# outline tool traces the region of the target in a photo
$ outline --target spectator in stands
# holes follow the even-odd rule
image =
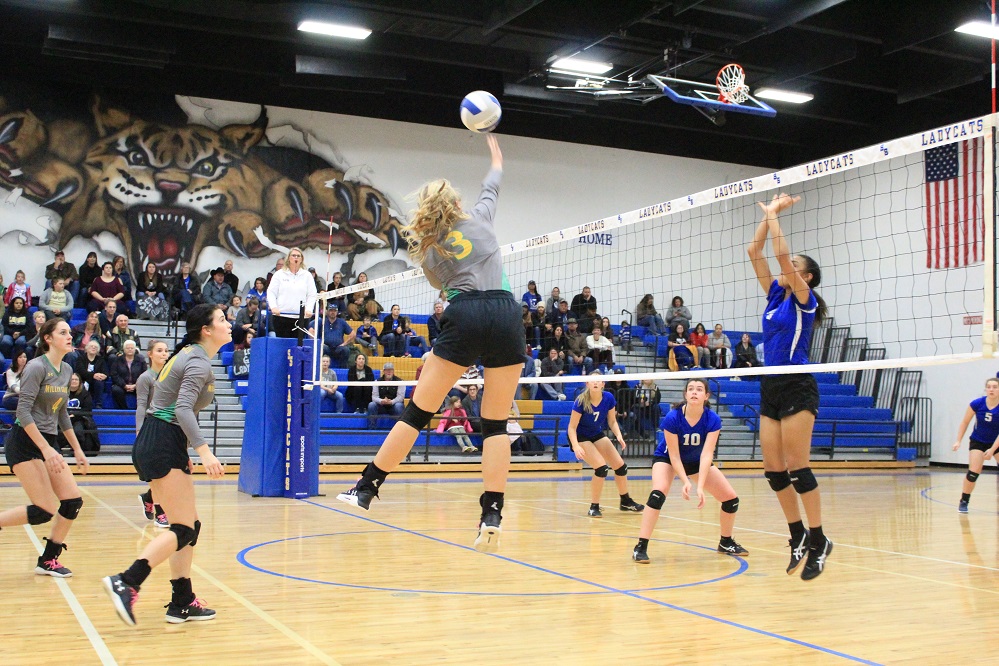
[[[614,342],[614,335],[612,326],[610,321],[608,317],[601,317],[600,321],[600,325],[603,335],[609,339],[613,346]]]
[[[79,296],[76,300],[82,303],[88,299],[91,284],[101,273],[101,269],[98,263],[98,258],[96,252],[89,252],[84,263],[79,266]]]
[[[73,297],[74,301],[79,300],[80,286],[79,276],[76,267],[72,264],[65,261],[65,254],[61,249],[55,253],[54,262],[48,265],[45,270],[46,288],[52,286],[57,278],[63,278],[65,288]]]
[[[756,347],[757,357],[761,366],[765,366],[766,362],[764,352],[764,343],[761,341]]]
[[[229,322],[234,323],[238,315],[243,310],[240,296],[234,295],[231,299],[228,307],[226,310],[226,317]]]
[[[342,392],[338,391],[338,385],[336,373],[330,366],[331,360],[330,356],[324,354],[321,363],[322,398],[321,407],[321,411],[328,412],[343,413],[345,405],[345,398]]]
[[[525,344],[533,346],[540,346],[540,331],[535,317],[535,313],[531,311],[527,303],[522,303],[522,323],[525,334]]]
[[[618,343],[622,348],[622,350],[630,352],[632,349],[632,327],[628,320],[622,320],[619,331],[618,338]]]
[[[275,267],[267,274],[266,278],[265,287],[269,289],[269,287],[274,275],[283,270],[285,266],[286,261],[285,257],[281,256],[276,259]]]
[[[575,317],[570,317],[568,321],[568,329],[566,332],[566,351],[569,370],[571,372],[576,368],[581,366],[583,374],[589,374],[593,368],[593,361],[589,354],[589,350],[587,346],[587,337],[578,331],[578,325]]]
[[[166,298],[166,289],[161,275],[155,263],[150,261],[147,265],[144,272],[140,274],[137,280],[136,305],[136,313],[141,318],[156,320],[162,320],[167,318],[169,313]]]
[[[541,377],[558,377],[565,374],[564,366],[564,362],[559,356],[557,351],[554,347],[549,349],[548,354],[545,359],[541,362]],[[540,383],[538,387],[543,396],[547,396],[548,399],[562,401],[566,399],[564,392],[564,384],[560,383]]]
[[[521,373],[521,378],[533,378],[540,375],[540,362],[533,357],[532,349],[530,345],[525,345],[525,353],[523,357],[524,363]],[[538,384],[534,383],[526,383],[518,385],[518,390],[515,396],[519,396],[523,392],[523,399],[532,400],[536,399],[538,388]]]
[[[240,289],[240,282],[238,277],[233,272],[233,262],[230,260],[226,260],[223,265],[224,275],[224,281],[230,288],[234,295],[239,293]]]
[[[253,296],[248,296],[245,308],[240,309],[236,316],[233,327],[233,340],[235,344],[241,343],[248,332],[252,332],[260,335],[262,327],[261,312],[259,308],[259,302],[257,298]]]
[[[117,302],[112,300],[107,302],[102,310],[98,314],[98,321],[102,335],[107,336],[114,327],[117,316]]]
[[[677,295],[673,297],[671,306],[666,313],[665,321],[670,331],[674,331],[677,324],[682,324],[685,331],[689,331],[690,327],[690,321],[692,317],[690,310],[684,304],[683,298]]]
[[[435,303],[440,303],[445,310],[449,306],[449,301],[446,289],[441,289],[439,293],[438,297]]]
[[[363,413],[371,399],[372,395],[370,390],[364,386],[348,386],[345,396],[351,408],[357,413]],[[367,366],[366,362],[367,358],[364,354],[359,354],[356,358],[353,366],[351,366],[348,372],[348,381],[373,381],[374,378],[372,370]]]
[[[97,312],[90,312],[85,322],[78,325],[72,329],[74,347],[75,351],[70,353],[64,360],[75,367],[75,363],[76,357],[80,356],[86,349],[87,344],[92,340],[98,344],[98,354],[104,346],[103,342],[105,338],[99,322],[99,316]],[[84,382],[89,380],[84,376]]]
[[[364,313],[372,314],[373,319],[384,310],[375,298],[375,290],[371,288],[358,292],[361,296],[361,303],[358,316],[355,319],[360,320]],[[368,275],[364,272],[360,272],[354,284],[364,283],[368,281]]]
[[[338,316],[339,312],[333,301],[328,301],[326,315],[323,321],[323,353],[330,356],[335,362],[335,368],[346,368],[352,345],[355,339],[356,334],[346,321]]]
[[[6,358],[11,358],[14,351],[20,352],[26,349],[28,341],[36,335],[34,324],[25,305],[25,300],[18,295],[10,301],[9,306],[0,320],[0,326],[3,332],[3,336],[0,340],[0,353]]]
[[[482,373],[477,365],[470,365],[463,373],[458,381],[481,380],[482,378]],[[470,385],[463,385],[456,382],[447,396],[456,396],[460,398],[467,394]]]
[[[650,334],[658,336],[668,335],[667,327],[663,319],[658,313],[654,305],[654,297],[651,293],[646,293],[636,307],[636,314],[638,325],[645,327]]]
[[[257,298],[259,309],[263,312],[267,310],[266,299],[266,283],[263,277],[257,277],[254,281],[254,286],[247,293],[246,297],[248,302],[249,298]]]
[[[551,295],[546,299],[545,304],[546,310],[550,315],[558,310],[558,305],[561,300],[559,287],[553,287],[551,291]]]
[[[553,329],[553,324],[548,317],[548,312],[544,304],[539,303],[534,314],[535,318],[537,321],[541,336],[541,340],[537,346],[540,349],[542,341],[547,337],[551,336]]]
[[[9,307],[13,298],[20,297],[25,302],[31,304],[31,290],[30,285],[26,282],[26,278],[25,274],[22,270],[18,270],[15,274],[15,281],[8,286],[4,294],[4,304]]]
[[[2,408],[10,410],[16,410],[20,394],[20,384],[23,372],[28,359],[25,350],[20,350],[13,356],[10,367],[6,371],[5,375],[6,383],[6,389],[2,399]]]
[[[181,316],[185,315],[188,311],[196,305],[202,302],[201,286],[198,277],[192,274],[192,268],[189,262],[184,262],[181,266],[181,270],[175,281],[173,289],[172,300],[174,305],[178,310]]]
[[[568,326],[568,319],[572,316],[568,307],[568,302],[563,299],[560,299],[552,311],[548,313],[548,321],[554,326],[561,325],[565,331]]]
[[[293,247],[289,251],[284,268],[273,276],[268,286],[267,297],[270,314],[271,329],[278,338],[297,338],[299,333],[297,330],[300,311],[303,306],[306,313],[311,313],[314,307],[317,293],[315,283],[310,273],[302,268],[304,257],[303,251],[297,247]]]
[[[711,363],[711,351],[709,348],[709,337],[702,323],[697,323],[690,335],[690,342],[698,351],[698,362],[699,366],[706,369],[710,367]]]
[[[584,286],[581,293],[573,297],[571,304],[569,309],[577,319],[581,318],[586,312],[588,306],[593,305],[593,312],[596,312],[597,302],[591,291],[590,287]]]
[[[482,402],[481,395],[481,388],[477,385],[469,385],[467,394],[461,399],[462,407],[469,419],[473,432],[480,432],[481,406]]]
[[[429,351],[426,339],[422,336],[418,335],[412,328],[410,317],[402,316],[401,319],[402,323],[403,333],[407,341],[407,348],[406,356],[412,356],[411,348],[415,346],[419,351],[418,355],[421,357]]]
[[[379,339],[377,329],[372,323],[372,319],[370,315],[365,314],[363,320],[362,325],[358,327],[355,340],[362,350],[372,356],[378,356],[378,343]]]
[[[635,397],[633,407],[635,430],[640,438],[651,437],[656,431],[659,422],[662,416],[660,409],[661,397],[661,392],[653,379],[643,379],[634,392]]]
[[[544,340],[542,346],[542,351],[546,356],[550,349],[556,350],[558,354],[558,358],[566,363],[567,341],[562,325],[555,325],[551,335]]]
[[[635,415],[634,411],[635,397],[635,389],[626,381],[617,380],[607,382],[607,390],[613,393],[617,402],[617,413],[619,422],[622,426],[622,430],[626,436],[635,431]],[[613,372],[616,375],[625,373],[623,369],[617,369]]]
[[[440,324],[444,308],[443,303],[437,302],[434,306],[433,314],[429,317],[427,322],[428,328],[428,333],[430,346],[433,347],[437,338],[440,334]]]
[[[133,341],[137,348],[141,343],[139,336],[134,329],[129,328],[129,320],[127,315],[123,314],[118,314],[115,320],[116,324],[107,335],[105,353],[110,362],[116,356],[123,353],[127,341]]]
[[[595,368],[601,369],[601,366],[605,366],[607,370],[611,370],[614,364],[613,357],[613,344],[610,339],[602,335],[602,331],[600,326],[594,326],[592,334],[586,338],[586,344],[589,356],[592,360]]]
[[[127,268],[124,257],[116,255],[112,260],[113,275],[118,278],[122,285],[124,295],[121,304],[123,310],[131,315],[131,307],[134,302],[133,293],[133,283],[130,273]]]
[[[762,365],[757,355],[756,349],[752,344],[749,333],[743,333],[740,343],[736,347],[734,352],[735,356],[733,367],[741,368],[742,367],[758,367]]]
[[[233,291],[225,281],[225,272],[222,267],[218,267],[211,272],[211,279],[206,283],[202,289],[202,294],[203,302],[211,304],[228,306],[233,295]]]
[[[668,346],[671,350],[679,370],[683,371],[691,369],[695,364],[694,354],[688,346],[691,344],[686,328],[682,323],[678,323],[673,327],[673,331],[670,335],[668,341]]]
[[[346,286],[343,282],[343,276],[341,272],[337,271],[334,274],[330,282],[326,287],[326,291],[331,291],[341,289]],[[344,296],[333,297],[333,300],[337,303],[338,309],[341,313],[346,313],[347,309],[346,310],[348,299]]]
[[[379,339],[384,349],[385,356],[395,356],[399,357],[408,355],[407,348],[407,339],[404,333],[403,323],[400,314],[400,306],[396,304],[392,306],[389,314],[385,316]]]
[[[308,270],[312,276],[316,285],[317,293],[324,291],[325,283],[323,279],[318,275],[316,270],[314,267],[310,267]]]
[[[241,344],[235,346],[232,365],[233,375],[237,378],[247,378],[250,372],[251,350],[251,344],[256,334],[251,330],[246,332],[244,336]]]
[[[136,341],[132,339],[128,339],[123,342],[121,354],[117,356],[111,364],[112,394],[116,409],[128,409],[126,395],[135,395],[136,386],[139,378],[147,369],[146,363],[137,352]]]
[[[125,295],[122,283],[113,273],[113,263],[104,261],[101,268],[101,274],[90,284],[89,299],[87,307],[88,311],[95,311],[103,309],[108,301],[112,300],[119,302],[123,300]]]
[[[592,333],[595,326],[600,326],[602,318],[598,315],[595,309],[595,306],[591,304],[587,304],[583,315],[578,320],[579,330],[585,335],[589,335]]]
[[[52,287],[44,290],[39,300],[39,308],[45,315],[47,319],[58,317],[62,318],[68,323],[72,317],[72,311],[74,307],[74,298],[72,294],[65,289],[65,282],[63,278],[57,276],[52,283]]]
[[[455,395],[447,399],[448,408],[443,411],[442,416],[436,429],[437,433],[447,432],[455,437],[458,445],[462,453],[472,453],[477,451],[468,436],[473,430],[466,413],[462,406],[461,399]]]
[[[376,415],[392,415],[397,418],[402,415],[405,389],[399,386],[379,386],[377,382],[373,387],[371,393],[371,401],[368,405],[367,412],[369,417],[368,422],[368,428],[374,427]],[[395,381],[394,364],[388,361],[383,366],[379,382]]]
[[[3,301],[2,297],[6,291],[6,285],[3,284],[4,280],[2,274],[0,274],[0,317],[5,312],[6,305]]]
[[[67,402],[67,410],[77,439],[85,451],[91,450],[84,445],[88,440],[92,441],[96,440],[99,448],[99,441],[96,427],[90,415],[94,408],[92,397],[85,387],[79,374],[74,372],[71,377]],[[60,436],[57,441],[61,444],[65,440],[65,436]]]
[[[731,346],[731,342],[727,335],[725,335],[721,324],[716,324],[708,340],[708,346],[711,351],[712,363],[712,367],[719,369],[727,368],[729,363],[728,358]]]
[[[32,321],[36,332],[34,336],[27,341],[26,350],[29,360],[34,357],[38,344],[41,339],[40,331],[42,327],[47,320],[45,313],[41,310],[37,310],[32,315]]]
[[[536,310],[537,306],[543,299],[538,293],[536,284],[534,280],[530,280],[527,286],[527,290],[522,297],[522,301],[532,313]]]

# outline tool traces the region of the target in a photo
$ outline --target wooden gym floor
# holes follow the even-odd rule
[[[961,664],[999,662],[994,626],[999,592],[999,496],[995,475],[983,475],[966,516],[955,512],[964,471],[934,470],[819,472],[827,534],[836,542],[826,573],[810,584],[786,575],[787,537],[776,500],[758,470],[728,472],[741,500],[735,536],[752,554],[742,560],[716,553],[718,504],[709,498],[703,511],[680,499],[675,485],[650,546],[651,565],[637,565],[629,559],[641,516],[618,511],[612,482],[607,484],[603,520],[587,518],[589,476],[578,473],[520,473],[510,483],[500,553],[494,557],[472,551],[480,484],[474,476],[395,475],[367,514],[333,499],[354,477],[323,477],[324,496],[307,501],[252,498],[237,492],[234,479],[196,483],[203,528],[192,575],[196,592],[220,613],[214,622],[170,626],[162,620],[169,592],[167,565],[156,570],[143,588],[137,609],[138,627],[128,628],[116,618],[98,580],[127,566],[157,529],[144,520],[136,496],[144,487],[120,476],[81,479],[86,504],[62,560],[76,575],[60,582],[31,573],[44,529],[9,528],[0,532],[0,653],[8,664],[428,664],[545,664],[796,663]],[[0,508],[23,503],[24,494],[10,477],[0,483]],[[635,470],[631,494],[642,502],[650,491],[647,470]]]

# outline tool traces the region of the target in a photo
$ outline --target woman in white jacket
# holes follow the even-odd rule
[[[267,289],[267,303],[271,311],[272,329],[277,337],[286,338],[296,338],[298,333],[296,329],[302,304],[305,306],[306,318],[310,320],[317,296],[316,284],[311,274],[303,268],[304,256],[301,248],[293,247],[289,252],[283,269],[275,272]]]

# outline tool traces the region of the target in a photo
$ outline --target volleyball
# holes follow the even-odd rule
[[[496,128],[500,121],[502,112],[498,100],[489,92],[480,90],[472,92],[465,96],[460,106],[460,116],[463,124],[470,130],[477,133],[490,132]]]

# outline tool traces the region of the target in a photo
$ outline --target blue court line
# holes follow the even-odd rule
[[[590,581],[550,569],[498,554],[484,554],[487,556],[585,585],[589,585],[608,592],[616,593],[700,618],[720,623],[728,626],[789,643],[870,666],[882,666],[875,662],[817,645],[697,611],[645,596],[641,594]],[[414,536],[477,553],[474,548],[397,526],[305,499],[299,501],[330,511]]]
[[[380,591],[417,593],[432,595],[519,597],[540,597],[594,595],[608,594],[611,592],[601,590],[582,592],[541,592],[537,593],[499,592],[445,591],[363,585],[313,579],[286,574],[263,568],[248,562],[247,553],[262,547],[304,539],[363,534],[391,533],[397,530],[378,531],[363,530],[291,537],[264,542],[246,547],[237,554],[237,561],[256,572],[299,581],[347,588]],[[629,592],[644,592],[676,589],[710,584],[740,575],[748,569],[748,564],[743,558],[729,557],[739,563],[736,571],[712,579],[665,586],[627,590]],[[592,536],[633,539],[631,535],[596,534],[588,532],[570,532],[550,530],[511,530],[507,533],[531,533]],[[650,539],[654,542],[676,544],[716,552],[714,548],[664,539]],[[459,531],[467,533],[467,529],[434,529],[433,532],[448,531]]]
[[[920,494],[923,498],[935,503],[942,504],[956,509],[956,506],[954,502],[948,502],[936,499],[929,496],[929,492],[934,489],[934,485],[921,491]],[[969,512],[986,514],[991,515],[999,515],[999,511],[976,509],[970,506],[969,507]]]

